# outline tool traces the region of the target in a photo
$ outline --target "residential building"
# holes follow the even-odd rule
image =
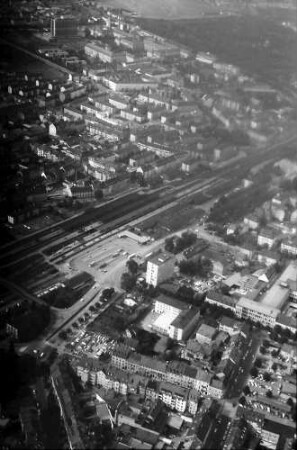
[[[292,344],[286,344],[286,343],[282,345],[280,353],[283,356],[287,359],[292,359],[296,364],[297,360],[297,351],[296,346],[290,345]]]
[[[188,410],[191,415],[196,415],[196,414],[198,410],[198,402],[200,397],[198,393],[195,389],[190,389],[188,395]]]
[[[77,36],[78,26],[78,22],[76,21],[78,20],[73,17],[61,17],[63,16],[59,17],[51,18],[50,25],[50,30],[52,38],[67,38]]]
[[[297,239],[296,237],[294,238],[289,238],[284,240],[281,244],[281,252],[296,257],[297,255]]]
[[[259,322],[263,325],[272,327],[276,324],[276,320],[279,314],[280,310],[269,306],[260,304],[254,301],[247,298],[242,297],[236,305],[236,315],[241,318],[246,319],[250,319],[255,322]]]
[[[209,345],[213,339],[216,333],[216,329],[210,326],[203,323],[204,324],[201,324],[196,333],[196,340],[201,344],[207,344]]]
[[[154,306],[154,311],[159,314],[164,314],[173,319],[171,320],[174,320],[181,312],[189,309],[189,306],[183,302],[177,299],[161,294],[156,298]]]
[[[178,412],[183,413],[186,411],[188,397],[189,389],[182,387],[166,382],[162,382],[160,386],[159,394],[159,398],[161,398],[162,402],[168,406],[172,409],[176,409]]]
[[[266,246],[270,249],[275,243],[277,238],[277,233],[272,229],[268,228],[264,228],[258,232],[257,243],[260,246]]]
[[[219,307],[229,309],[234,312],[236,307],[237,301],[235,298],[220,294],[220,293],[213,291],[209,291],[206,296],[205,301],[211,304],[215,304]]]
[[[224,390],[223,381],[219,379],[213,379],[208,387],[208,395],[213,398],[219,399],[223,397]]]
[[[169,327],[169,337],[178,341],[184,340],[183,341],[187,340],[193,331],[197,324],[200,316],[199,310],[196,308],[190,308],[192,309],[182,311],[171,323]]]
[[[219,324],[219,330],[227,333],[231,336],[238,334],[240,331],[241,326],[240,328],[241,323],[237,320],[234,319],[227,316],[223,316],[220,321]]]
[[[273,265],[276,264],[279,258],[278,252],[267,249],[260,250],[262,251],[257,252],[256,257],[257,261],[264,264],[268,267]]]
[[[102,47],[95,43],[87,43],[89,44],[85,45],[84,50],[86,55],[92,58],[98,58],[103,62],[110,63],[119,62],[123,62],[127,59],[124,52],[117,51],[113,51],[107,47]]]
[[[262,298],[259,302],[263,305],[271,306],[277,308],[281,310],[289,298],[290,297],[290,293],[289,280],[296,281],[297,275],[297,265],[294,263],[290,263],[284,270],[280,276]]]
[[[287,329],[291,331],[291,333],[295,334],[297,331],[297,327],[296,318],[294,317],[283,314],[279,314],[275,323],[275,325],[277,325],[281,327],[283,329]]]
[[[155,287],[159,284],[173,276],[175,267],[175,259],[170,254],[163,252],[159,252],[154,255],[148,259],[147,263],[146,280],[147,284],[151,285]]]
[[[182,162],[181,171],[187,174],[191,174],[196,171],[199,167],[201,163],[200,161],[195,158],[188,158],[186,161]]]

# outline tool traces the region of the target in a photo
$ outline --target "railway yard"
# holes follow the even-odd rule
[[[145,190],[112,200],[37,232],[2,247],[0,259],[0,282],[6,289],[5,301],[18,301],[20,292],[29,299],[42,300],[41,292],[48,291],[64,281],[83,271],[90,274],[94,279],[94,285],[83,298],[67,309],[52,308],[55,314],[55,324],[46,332],[52,343],[60,331],[69,326],[85,314],[89,307],[96,303],[102,289],[107,286],[119,287],[119,279],[129,255],[133,254],[142,257],[163,243],[164,239],[151,240],[149,244],[144,246],[130,239],[121,239],[116,235],[125,228],[138,225],[153,217],[162,217],[166,213],[170,214],[173,224],[175,215],[182,216],[181,211],[187,208],[192,211],[192,221],[191,226],[197,224],[202,210],[207,211],[217,198],[239,187],[251,169],[265,160],[266,152],[248,155],[243,163],[235,161],[226,167],[217,168],[212,171],[201,172],[199,179],[177,180],[151,192]],[[292,137],[285,143],[275,145],[266,150],[272,160],[278,158],[282,152],[291,153],[290,143],[296,138]],[[168,223],[167,235],[177,231]],[[189,227],[190,223],[185,223],[184,228]],[[108,308],[109,304],[102,307]]]

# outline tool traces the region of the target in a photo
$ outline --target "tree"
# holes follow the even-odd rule
[[[112,287],[108,288],[105,288],[102,292],[101,296],[102,298],[106,298],[107,300],[111,299],[112,295],[115,293],[115,289]]]
[[[260,349],[260,353],[262,354],[266,354],[267,352],[266,348],[263,346],[261,346]]]
[[[251,393],[251,391],[248,385],[246,385],[243,390],[244,395],[249,396]]]
[[[287,405],[291,407],[291,409],[294,405],[294,402],[292,398],[290,396],[287,401]]]
[[[165,239],[165,247],[164,245],[165,250],[171,253],[174,253],[175,248],[174,241],[174,237],[170,237],[170,238]]]
[[[59,334],[59,338],[63,340],[66,340],[67,338],[67,332],[64,330],[62,330]]]
[[[191,302],[193,300],[194,296],[194,290],[190,287],[184,286],[180,286],[177,292],[177,294],[180,299],[187,300]]]
[[[251,376],[254,378],[256,378],[258,376],[259,372],[257,368],[256,367],[252,367],[250,371]]]
[[[126,266],[127,267],[130,274],[135,275],[137,274],[138,270],[138,265],[136,261],[132,259],[131,259],[127,261]]]
[[[239,403],[243,406],[246,405],[246,400],[245,396],[243,396],[239,399]]]
[[[278,364],[274,362],[271,367],[273,371],[276,371],[278,367]]]
[[[260,358],[256,358],[254,365],[255,367],[260,368],[262,367],[262,360]]]
[[[282,329],[279,325],[275,325],[274,330],[277,334],[280,334],[282,330]]]
[[[95,192],[95,196],[96,200],[101,200],[103,197],[103,191],[101,189],[97,189]]]
[[[86,27],[84,32],[85,36],[85,38],[89,38],[91,34],[90,29]]]
[[[273,395],[271,390],[267,390],[266,395],[268,398],[272,398]]]
[[[191,276],[197,275],[201,277],[202,278],[206,278],[212,270],[213,268],[212,263],[208,258],[200,257],[198,259],[194,260],[182,260],[179,265],[180,272],[186,275]]]
[[[121,287],[128,292],[132,290],[135,286],[136,282],[136,276],[131,274],[127,272],[124,272],[121,277]]]
[[[263,375],[263,377],[264,381],[268,382],[271,381],[271,375],[267,372],[266,371]]]

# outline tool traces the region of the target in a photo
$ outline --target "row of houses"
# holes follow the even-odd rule
[[[107,390],[113,390],[123,395],[130,393],[136,393],[148,399],[155,401],[159,399],[169,407],[183,413],[187,410],[190,414],[195,415],[197,411],[198,400],[200,396],[209,396],[215,398],[220,398],[223,393],[221,383],[204,372],[199,373],[199,378],[197,378],[198,369],[189,367],[190,366],[180,363],[169,363],[169,368],[165,368],[167,364],[132,352],[129,357],[122,358],[123,353],[127,354],[128,348],[124,346],[119,346],[118,350],[112,356],[111,363],[105,364],[97,360],[85,359],[85,358],[75,362],[76,372],[83,382],[91,382],[93,385],[100,386]]]

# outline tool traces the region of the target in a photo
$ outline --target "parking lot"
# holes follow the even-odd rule
[[[139,262],[147,254],[149,253],[152,246],[156,246],[155,243],[146,246],[139,244],[130,238],[120,238],[115,235],[97,243],[91,248],[87,249],[71,259],[68,263],[64,264],[64,269],[70,276],[77,271],[85,271],[90,273],[101,286],[112,286],[120,289],[120,278],[129,257],[134,257],[132,258]]]
[[[103,333],[96,332],[96,333],[84,330],[80,330],[79,332],[73,333],[65,347],[65,350],[75,356],[81,357],[82,356],[98,357],[102,354],[113,349],[115,342]]]

